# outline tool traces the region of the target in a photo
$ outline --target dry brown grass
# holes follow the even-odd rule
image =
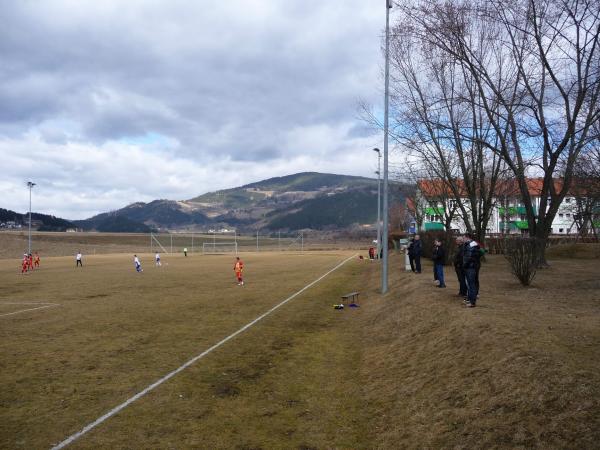
[[[390,294],[378,295],[378,263],[354,260],[256,325],[99,426],[74,444],[73,448],[298,448],[597,448],[600,437],[600,271],[595,260],[551,260],[551,268],[541,271],[530,288],[522,288],[509,272],[502,256],[490,256],[483,269],[481,297],[477,309],[464,309],[454,294],[458,283],[447,273],[448,290],[434,288],[427,269],[421,276],[400,272],[400,257],[391,256]],[[146,254],[143,274],[135,274],[129,255],[88,257],[84,269],[75,270],[72,258],[47,258],[41,271],[20,277],[12,260],[0,261],[1,302],[47,301],[61,303],[60,307],[0,318],[0,448],[48,448],[234,331],[334,266],[348,254],[319,252],[315,254],[245,254],[248,285],[241,289],[234,284],[231,257],[164,258],[170,265],[155,270]],[[342,292],[361,290],[361,309],[336,311],[331,306]],[[16,310],[14,305],[1,305],[0,313]]]
[[[145,255],[144,273],[136,274],[130,256],[88,256],[83,269],[76,269],[71,258],[47,258],[41,270],[25,276],[18,275],[10,260],[0,261],[0,282],[3,287],[0,303],[42,301],[61,303],[60,307],[0,318],[0,371],[2,375],[0,448],[48,448],[228,335],[336,265],[349,254],[319,252],[315,254],[246,255],[246,287],[234,284],[231,256],[165,257],[162,269],[151,267],[151,255]],[[82,438],[74,447],[95,448],[167,448],[197,447],[212,448],[349,447],[362,440],[363,413],[358,381],[358,346],[353,346],[352,327],[347,323],[358,316],[330,308],[342,293],[339,286],[356,289],[355,274],[362,266],[357,262],[351,262],[261,322]]]
[[[383,448],[598,448],[600,437],[600,272],[597,262],[583,260],[551,260],[552,267],[539,272],[531,288],[522,288],[510,274],[502,256],[490,256],[481,273],[482,286],[478,308],[472,309],[462,308],[460,299],[452,296],[459,290],[453,273],[447,275],[449,289],[441,290],[434,287],[428,270],[421,275],[397,273],[393,276],[390,294],[383,298],[373,295],[363,324],[365,348],[362,378],[367,386],[366,401],[373,409],[377,434],[371,446]]]
[[[78,233],[55,232],[42,232],[32,231],[32,252],[39,252],[42,258],[46,257],[75,255],[79,251],[86,255],[147,252],[155,251],[161,247],[154,240],[151,247],[151,234],[76,232]],[[166,251],[180,255],[186,247],[189,253],[202,253],[202,243],[222,242],[231,243],[235,237],[231,235],[222,235],[194,234],[174,233],[172,235],[166,234],[154,235]],[[330,251],[368,248],[371,242],[368,238],[361,241],[340,240],[325,234],[308,234],[304,236],[303,245],[304,250]],[[28,233],[24,231],[1,231],[0,236],[0,259],[20,258],[28,248]],[[302,242],[297,237],[280,239],[261,235],[259,241],[259,251],[300,251]],[[240,252],[254,252],[256,248],[256,236],[240,235],[236,238]]]

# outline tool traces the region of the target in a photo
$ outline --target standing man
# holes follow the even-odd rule
[[[36,250],[34,257],[34,264],[35,268],[39,268],[40,264],[40,257],[37,251]]]
[[[233,268],[237,279],[238,285],[244,286],[243,275],[243,269],[244,265],[242,260],[238,257],[236,257],[236,261]]]
[[[143,270],[141,266],[141,264],[137,255],[134,255],[134,263],[136,270],[138,273],[143,272]]]
[[[479,285],[478,274],[480,266],[480,259],[481,255],[480,251],[480,247],[476,241],[475,242],[470,234],[465,234],[465,243],[463,261],[463,267],[465,274],[467,286],[467,296],[466,307],[475,307],[479,289]]]
[[[413,253],[415,268],[415,273],[421,274],[421,264],[422,246],[422,242],[419,235],[415,235],[415,237],[413,243]]]
[[[155,255],[155,265],[158,267],[162,266],[161,265],[160,253],[159,255],[158,251]]]
[[[187,253],[188,251],[186,246],[183,250],[184,254],[184,257],[187,257]]]
[[[457,249],[456,247],[453,264],[454,263],[455,270],[459,284],[459,292],[457,296],[465,298],[467,297],[467,287],[464,269],[463,268],[463,260],[465,245],[464,237],[460,236],[456,238]]]
[[[409,246],[408,244],[407,251],[410,265],[412,272],[415,272],[414,255],[414,239],[410,239]]]
[[[80,251],[78,251],[76,255],[76,267],[82,267],[82,255]]]
[[[444,273],[443,269],[445,258],[445,251],[443,247],[440,239],[435,239],[435,246],[433,252],[433,256],[434,270],[436,275],[436,279],[439,281],[438,288],[446,288],[444,280]]]

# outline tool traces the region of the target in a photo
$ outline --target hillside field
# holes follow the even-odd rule
[[[232,275],[233,256],[164,255],[162,268],[154,267],[151,254],[142,255],[144,273],[135,273],[130,255],[89,255],[78,270],[71,257],[44,257],[40,271],[19,276],[12,260],[0,260],[0,448],[48,449],[241,328],[347,260],[340,267],[269,314],[76,440],[69,448],[282,448],[305,449],[336,448],[594,448],[600,440],[600,277],[595,251],[570,252],[587,259],[565,259],[562,251],[549,252],[551,267],[538,273],[531,287],[523,288],[514,281],[502,257],[490,256],[481,273],[482,294],[476,309],[462,308],[453,274],[447,270],[448,290],[437,289],[429,278],[430,266],[420,275],[403,272],[403,259],[394,253],[390,259],[390,292],[379,295],[379,263],[358,259],[351,251],[244,253],[246,286],[237,286]],[[343,293],[360,290],[360,308],[332,309]]]

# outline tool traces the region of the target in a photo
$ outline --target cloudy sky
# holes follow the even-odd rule
[[[28,208],[27,180],[34,180],[33,210],[73,219],[83,218],[134,202],[163,198],[182,200],[207,192],[304,170],[372,176],[377,162],[370,148],[381,145],[381,133],[371,134],[359,118],[358,103],[363,100],[380,110],[382,76],[381,37],[385,20],[385,4],[380,0],[350,0],[325,2],[321,0],[155,0],[99,1],[69,0],[0,0],[0,207],[25,212]]]

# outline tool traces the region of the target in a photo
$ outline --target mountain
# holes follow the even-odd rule
[[[33,227],[39,231],[65,231],[70,228],[75,228],[76,226],[73,222],[50,215],[32,212],[31,217]],[[27,226],[29,222],[29,213],[21,214],[13,211],[0,208],[0,227],[2,223],[5,225],[1,228],[6,228],[8,223],[13,223],[17,225]]]
[[[99,230],[107,226],[129,231],[144,225],[151,229],[184,230],[205,230],[224,227],[237,229],[241,231],[261,229],[279,230],[318,229],[341,229],[357,224],[368,224],[376,222],[377,180],[362,177],[310,172],[281,176],[234,188],[206,193],[185,201],[157,200],[147,203],[141,202],[133,203],[119,210],[101,214],[75,223],[82,228]],[[129,222],[114,223],[117,218],[126,218]],[[395,201],[400,201],[398,190],[391,189],[396,192]],[[112,223],[105,222],[111,217]]]

